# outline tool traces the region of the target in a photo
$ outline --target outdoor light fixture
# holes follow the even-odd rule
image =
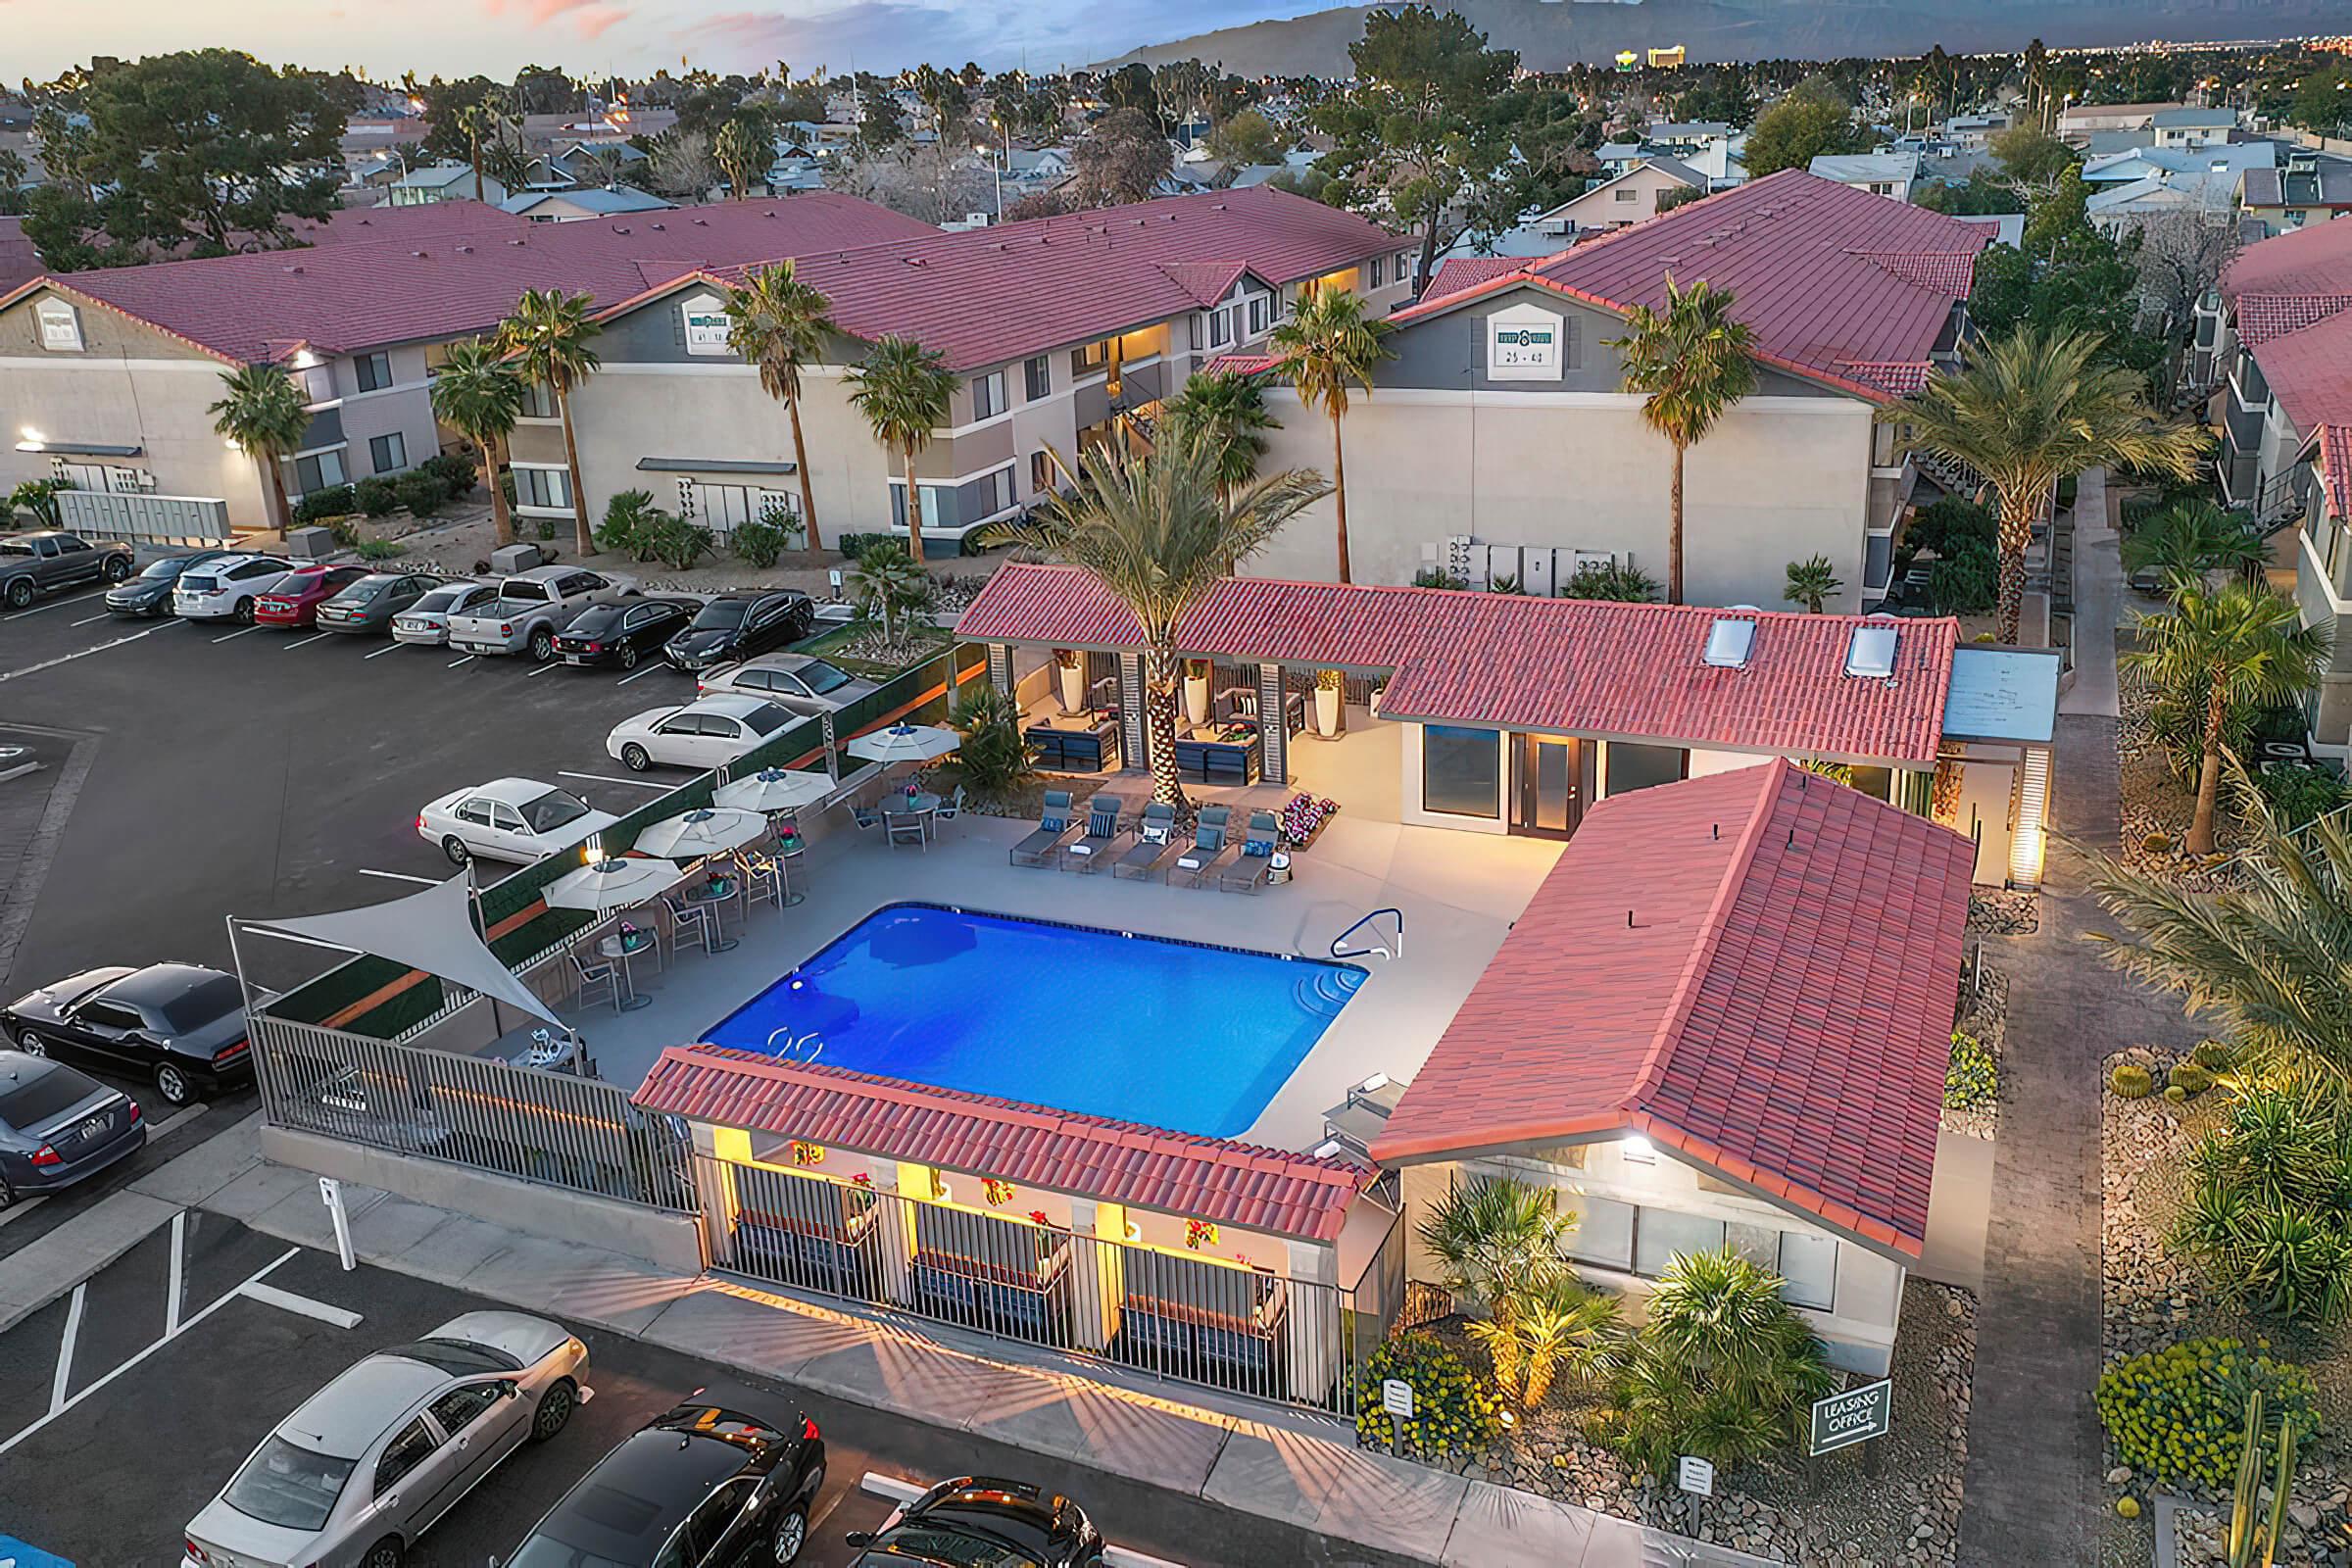
[[[40,431],[29,425],[22,426],[20,433],[24,442],[35,446],[41,444],[44,439]]]
[[[1141,1227],[1133,1219],[1127,1219],[1123,1225],[1124,1240],[1131,1243],[1141,1242]]]
[[[1644,1136],[1634,1134],[1626,1136],[1621,1145],[1622,1155],[1627,1159],[1642,1162],[1654,1161],[1654,1149],[1649,1139]]]

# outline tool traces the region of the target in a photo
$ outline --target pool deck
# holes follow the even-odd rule
[[[666,972],[638,955],[633,982],[653,1004],[619,1015],[601,1005],[561,1009],[584,1034],[603,1076],[633,1089],[666,1046],[687,1043],[886,903],[916,901],[1321,958],[1334,938],[1374,907],[1402,908],[1407,932],[1403,957],[1360,959],[1370,977],[1243,1136],[1248,1141],[1285,1149],[1307,1149],[1322,1136],[1322,1114],[1349,1086],[1376,1072],[1410,1079],[1560,854],[1556,842],[1460,833],[1352,819],[1344,811],[1297,860],[1294,882],[1251,896],[1009,865],[1007,852],[1035,823],[971,815],[946,825],[928,850],[885,845],[879,831],[857,832],[845,822],[815,839],[795,870],[806,901],[782,911],[761,904],[727,925],[741,946],[713,956],[689,946]],[[1117,1028],[1116,996],[1053,998],[1063,1041],[1073,1020]]]

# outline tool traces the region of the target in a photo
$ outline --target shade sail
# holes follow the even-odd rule
[[[267,921],[240,921],[249,928],[300,937],[398,962],[512,1005],[562,1028],[562,1020],[493,954],[473,925],[470,889],[463,873],[426,890],[381,904],[325,914]]]

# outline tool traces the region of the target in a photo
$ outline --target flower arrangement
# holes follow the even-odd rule
[[[626,919],[622,919],[617,922],[616,933],[623,951],[632,951],[640,947],[644,939],[644,934],[638,926]]]
[[[1011,1201],[1015,1191],[1013,1183],[994,1178],[982,1178],[982,1188],[986,1201],[993,1206],[1002,1206]]]
[[[789,1146],[795,1166],[813,1167],[822,1163],[827,1153],[822,1146],[811,1142],[793,1140]]]
[[[1338,802],[1328,798],[1319,799],[1303,792],[1290,798],[1280,812],[1280,825],[1283,836],[1293,845],[1302,845],[1311,839],[1331,816],[1341,808]]]
[[[1449,1453],[1457,1449],[1482,1447],[1494,1437],[1504,1416],[1500,1399],[1454,1351],[1428,1335],[1412,1334],[1381,1343],[1366,1359],[1359,1383],[1357,1428],[1359,1443],[1369,1446],[1387,1446],[1394,1426],[1403,1442],[1422,1453]],[[1406,1382],[1413,1389],[1415,1414],[1409,1418],[1393,1418],[1382,1410],[1381,1384],[1392,1377]]]
[[[1043,1209],[1034,1209],[1028,1212],[1028,1218],[1036,1225],[1040,1227],[1046,1227],[1050,1225],[1050,1218]]]
[[[1187,1247],[1193,1250],[1215,1247],[1218,1243],[1218,1229],[1215,1223],[1196,1218],[1187,1220],[1185,1240]]]
[[[2234,1338],[2188,1340],[2122,1361],[2101,1374],[2094,1400],[2119,1461],[2160,1482],[2193,1481],[2227,1491],[2236,1471],[2243,1441],[2244,1411],[2249,1395],[2260,1390],[2267,1409],[2294,1427],[2299,1441],[2307,1441],[2318,1431],[2317,1383],[2304,1367],[2272,1357],[2264,1340],[2249,1346]]]
[[[871,1191],[873,1183],[869,1172],[859,1171],[851,1178],[852,1185]]]

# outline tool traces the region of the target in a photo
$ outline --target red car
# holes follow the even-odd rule
[[[307,628],[316,626],[318,609],[322,603],[369,571],[366,565],[310,566],[288,574],[268,594],[254,600],[254,617],[257,624],[281,628]]]

